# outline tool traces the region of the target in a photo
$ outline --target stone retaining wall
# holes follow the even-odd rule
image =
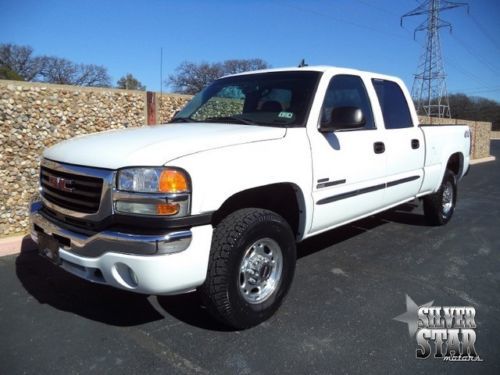
[[[140,91],[92,88],[24,82],[0,80],[0,236],[26,232],[28,224],[27,215],[27,206],[29,199],[36,191],[38,180],[38,169],[39,159],[43,149],[65,139],[79,135],[113,129],[147,125],[148,109],[147,93]],[[187,103],[191,96],[153,93],[152,97],[156,99],[154,115],[158,123],[166,122]],[[474,149],[473,158],[489,157],[489,144],[491,124],[457,120],[450,120],[456,123],[467,123],[473,130]]]
[[[39,159],[43,149],[61,141],[79,135],[120,128],[143,126],[147,123],[146,93],[142,91],[123,90],[103,88],[87,88],[71,86],[0,80],[0,236],[25,232],[28,226],[27,213],[27,205],[30,197],[35,193],[37,188]],[[189,100],[189,96],[167,95],[163,95],[162,115],[165,121]]]
[[[500,131],[491,131],[491,139],[500,140]]]
[[[188,95],[168,94],[162,94],[156,93],[157,109],[156,122],[160,124],[166,123],[173,117],[175,113],[181,109],[191,100],[192,96]]]

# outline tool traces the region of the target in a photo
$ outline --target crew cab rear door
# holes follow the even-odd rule
[[[319,232],[380,209],[385,189],[385,173],[386,161],[384,131],[379,131],[376,126],[372,109],[371,100],[376,95],[372,87],[367,91],[370,81],[354,74],[337,74],[330,78],[324,77],[318,89],[318,94],[323,100],[317,121],[326,123],[330,121],[333,110],[344,107],[354,107],[362,110],[365,120],[365,126],[356,129],[322,132],[318,129],[319,123],[308,127],[308,135],[311,145],[313,168],[313,178],[312,195],[314,202],[314,212],[310,233]]]
[[[407,200],[415,196],[420,189],[423,179],[423,170],[425,154],[425,143],[422,130],[413,122],[408,102],[410,94],[404,92],[399,83],[386,79],[372,79],[383,117],[386,136],[385,140],[387,163],[386,172],[387,178],[386,189],[384,197],[384,206],[390,206]]]

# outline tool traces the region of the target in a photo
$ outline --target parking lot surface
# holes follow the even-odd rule
[[[70,374],[75,373],[160,374],[278,374],[283,373],[306,374],[355,373],[379,374],[436,373],[500,374],[500,141],[492,141],[492,152],[497,161],[474,166],[459,186],[459,198],[455,216],[446,227],[428,227],[424,222],[421,205],[408,204],[321,235],[300,244],[295,281],[288,297],[276,315],[256,328],[237,332],[227,330],[210,319],[194,294],[170,297],[141,296],[89,283],[64,272],[38,256],[28,240],[21,253],[0,258],[0,374]],[[474,363],[449,363],[436,358],[416,359],[416,337],[410,337],[407,324],[392,319],[406,311],[406,294],[418,305],[433,301],[433,306],[470,306],[476,309],[476,350],[483,361]]]

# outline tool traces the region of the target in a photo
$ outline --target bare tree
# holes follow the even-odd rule
[[[92,64],[76,64],[69,60],[63,58],[53,57],[44,57],[45,61],[43,70],[40,74],[42,81],[50,83],[85,86],[100,87],[110,87],[110,78],[106,68]]]
[[[145,90],[145,86],[131,74],[129,73],[117,80],[117,88],[132,90]]]
[[[223,66],[224,74],[235,74],[250,71],[269,68],[269,64],[263,60],[258,58],[256,59],[237,59],[227,60],[223,62]]]
[[[210,64],[210,63],[203,62],[199,64],[185,61],[183,62],[176,68],[175,73],[169,76],[166,83],[172,87],[175,92],[186,94],[194,94],[198,92],[211,82],[223,75],[223,72],[221,64],[215,63]]]
[[[54,57],[46,57],[43,71],[41,73],[42,81],[51,83],[62,84],[72,84],[73,79],[76,74],[76,68],[74,64],[70,61],[66,59]]]
[[[4,71],[12,71],[26,81],[31,81],[38,77],[44,66],[44,57],[33,57],[33,49],[29,46],[21,46],[10,44],[0,44],[0,67],[2,67]]]
[[[105,67],[93,64],[78,64],[77,67],[77,75],[73,84],[78,85],[84,86],[101,87],[111,87],[111,79]]]
[[[40,81],[52,83],[100,87],[109,87],[111,80],[106,68],[105,67],[92,64],[77,64],[67,59],[55,57],[43,56],[34,56],[32,47],[28,46],[22,46],[11,44],[0,44],[0,77],[11,79],[21,78],[26,81]]]
[[[236,59],[232,60],[227,60],[221,63],[211,63],[203,62],[199,64],[185,61],[176,68],[175,73],[169,76],[165,83],[173,88],[174,91],[185,94],[194,94],[200,91],[206,86],[218,78],[225,75],[239,73],[252,70],[268,68],[270,66],[263,60],[259,59],[239,60]]]

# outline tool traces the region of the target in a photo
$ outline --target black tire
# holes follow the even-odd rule
[[[444,225],[450,221],[455,209],[457,196],[457,179],[455,174],[451,170],[446,170],[443,180],[439,189],[436,193],[424,197],[424,214],[428,224],[436,226]]]
[[[294,276],[296,257],[296,247],[294,235],[288,223],[279,215],[269,210],[250,208],[238,210],[228,216],[215,228],[206,280],[200,289],[202,299],[208,310],[217,320],[234,329],[244,329],[257,325],[271,317],[281,304],[291,285]],[[248,278],[249,272],[255,272],[255,279]],[[278,267],[279,255],[281,255],[281,267]],[[259,287],[253,287],[253,281],[258,282]]]

